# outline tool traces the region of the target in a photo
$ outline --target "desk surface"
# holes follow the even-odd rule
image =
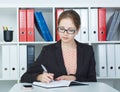
[[[90,83],[92,82],[88,83],[90,85],[78,86],[74,86],[66,87],[54,88],[48,89],[40,87],[34,86],[33,85],[33,89],[23,89],[23,84],[26,84],[24,83],[20,83],[16,84],[11,88],[9,92],[119,92],[119,91],[115,89],[104,83],[98,82],[93,83],[95,82]]]

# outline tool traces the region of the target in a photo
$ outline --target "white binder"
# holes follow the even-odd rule
[[[80,30],[81,34],[80,38],[81,36],[81,41],[84,41],[82,42],[86,41],[87,43],[88,39],[88,9],[80,9],[80,13],[81,21],[81,29]]]
[[[9,79],[10,77],[10,68],[9,64],[10,66],[9,58],[10,60],[9,51],[9,45],[2,45],[2,62],[1,60],[2,64],[2,78],[5,79]]]
[[[97,76],[102,77],[107,77],[107,72],[106,59],[106,45],[104,44],[99,44],[99,45],[94,47],[95,56],[96,64],[96,70]]]
[[[25,45],[20,45],[19,53],[20,65],[20,77],[26,72],[27,68],[27,46]]]
[[[92,41],[98,41],[98,9],[91,9],[90,14],[90,25],[89,36],[89,40]]]
[[[108,73],[108,77],[115,77],[115,55],[114,44],[107,44],[107,63]]]
[[[115,65],[116,77],[120,77],[120,44],[116,44],[115,47]]]
[[[19,77],[19,65],[18,58],[17,45],[10,45],[10,78],[13,79],[18,79]]]

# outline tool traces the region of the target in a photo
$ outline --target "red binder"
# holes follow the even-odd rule
[[[26,9],[19,9],[19,41],[21,42],[25,42],[26,40]]]
[[[57,27],[58,27],[58,21],[59,15],[65,10],[63,9],[56,9],[56,41],[59,41],[60,39]]]
[[[34,33],[35,35],[34,28],[34,9],[27,9],[27,34],[26,32],[27,41],[31,42],[35,41],[35,38]]]
[[[99,8],[98,11],[98,40],[101,41],[106,41],[106,8]]]

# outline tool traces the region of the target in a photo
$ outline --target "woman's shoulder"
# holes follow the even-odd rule
[[[92,48],[92,46],[86,43],[81,43],[77,41],[76,42],[78,47],[83,48]]]
[[[91,53],[95,52],[94,51],[92,46],[84,43],[79,43],[78,41],[77,46],[78,50],[81,50],[90,54]]]

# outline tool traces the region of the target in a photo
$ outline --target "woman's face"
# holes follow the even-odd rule
[[[58,27],[60,39],[64,42],[69,42],[73,41],[75,36],[78,32],[78,31],[75,26],[73,22],[70,18],[65,18],[61,20],[59,24],[59,27]]]

